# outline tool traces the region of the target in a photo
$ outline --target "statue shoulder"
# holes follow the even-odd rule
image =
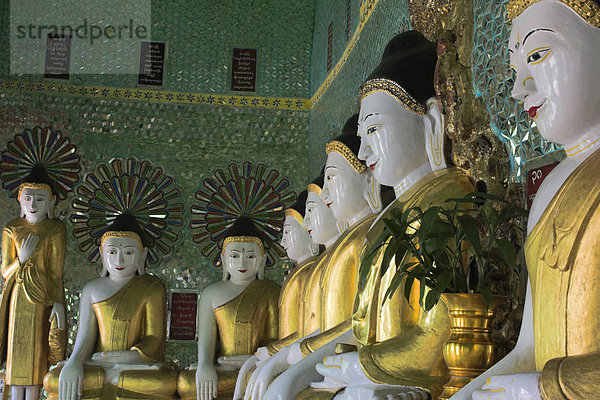
[[[143,284],[147,287],[147,292],[151,293],[160,293],[164,295],[166,293],[166,289],[164,284],[161,279],[154,275],[146,273],[142,275],[137,276],[137,279],[141,280]]]
[[[279,298],[279,296],[281,289],[280,285],[272,281],[267,279],[259,280],[258,279],[254,282],[256,282],[264,287],[265,293],[266,296]]]

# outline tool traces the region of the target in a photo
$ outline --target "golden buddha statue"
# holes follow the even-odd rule
[[[325,253],[310,271],[305,289],[305,299],[317,298],[310,302],[316,306],[320,321],[319,330],[283,349],[257,368],[250,378],[244,398],[292,398],[316,376],[313,365],[322,360],[324,355],[333,354],[337,340],[345,340],[344,334],[349,332],[354,297],[358,282],[358,268],[360,264],[360,253],[365,236],[375,216],[372,212],[367,198],[373,190],[379,190],[379,186],[372,188],[366,166],[356,158],[360,143],[356,133],[357,114],[346,122],[341,135],[326,145],[327,161],[325,168],[324,185],[321,195],[337,220],[347,222],[349,227]]]
[[[457,169],[447,168],[440,145],[432,146],[427,143],[443,143],[443,116],[436,103],[433,80],[437,56],[435,44],[429,42],[417,31],[409,31],[398,35],[389,42],[379,65],[359,89],[360,113],[358,126],[361,143],[359,158],[365,161],[378,181],[395,189],[396,200],[382,212],[367,234],[363,254],[367,253],[383,231],[384,221],[393,209],[419,207],[423,209],[442,204],[448,198],[461,197],[474,190],[467,176]],[[383,299],[395,273],[394,259],[385,274],[380,273],[385,246],[380,249],[370,265],[365,284],[359,289],[352,318],[353,336],[360,345],[358,351],[327,357],[316,369],[327,379],[314,387],[325,388],[341,399],[352,398],[369,399],[392,394],[410,394],[416,398],[439,395],[449,376],[442,354],[444,342],[449,336],[450,323],[447,309],[442,302],[426,313],[419,305],[419,286],[413,286],[409,302],[404,298],[403,282],[391,298]],[[302,393],[303,398],[317,395],[315,390],[308,390]]]
[[[101,277],[87,283],[81,293],[78,330],[73,352],[66,363],[51,370],[44,379],[44,386],[50,399],[70,400],[83,399],[174,399],[176,395],[176,373],[162,365],[166,335],[165,287],[158,278],[143,273],[148,249],[148,240],[133,216],[125,213],[115,217],[114,222],[102,236],[101,248],[103,271]]]
[[[542,182],[530,210],[525,247],[525,255],[529,279],[520,334],[515,348],[504,358],[452,397],[462,399],[516,399],[526,397],[530,399],[597,399],[600,385],[597,379],[600,369],[600,341],[598,337],[600,326],[600,255],[598,238],[600,231],[600,187],[597,170],[600,165],[600,79],[596,70],[600,59],[600,2],[590,0],[576,1],[559,0],[547,1],[509,1],[507,7],[512,24],[508,47],[511,67],[515,73],[512,97],[521,101],[529,116],[534,119],[541,135],[546,139],[564,146],[567,157]]]
[[[2,275],[5,281],[0,302],[0,352],[6,364],[6,384],[11,387],[11,397],[16,400],[37,398],[49,365],[55,364],[64,358],[64,333],[66,329],[64,302],[64,292],[62,279],[66,244],[66,226],[53,216],[54,206],[58,198],[55,176],[50,176],[42,163],[33,167],[18,187],[17,199],[21,209],[21,216],[9,222],[4,228],[2,238]]]
[[[199,305],[198,344],[198,365],[196,370],[191,369],[180,372],[177,382],[177,389],[181,399],[219,400],[232,398],[239,369],[260,346],[264,346],[278,338],[278,302],[280,290],[279,286],[271,281],[264,279],[264,269],[266,260],[261,233],[249,217],[239,217],[224,235],[222,248],[223,280],[209,286],[203,290]]]

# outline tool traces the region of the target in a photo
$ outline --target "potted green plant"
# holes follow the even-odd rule
[[[405,279],[404,294],[408,300],[415,281],[419,283],[419,300],[424,310],[429,312],[442,298],[448,307],[452,323],[450,339],[445,343],[444,356],[452,376],[441,398],[448,398],[475,377],[495,363],[495,347],[491,339],[491,323],[496,307],[507,299],[501,296],[494,296],[490,288],[490,277],[499,273],[514,277],[518,276],[517,261],[517,250],[509,238],[516,237],[522,229],[520,223],[528,212],[517,204],[487,193],[473,192],[462,198],[448,199],[443,206],[434,206],[428,209],[402,207],[391,211],[390,218],[384,219],[385,229],[362,263],[360,274],[361,283],[365,281],[369,266],[375,256],[384,249],[381,270],[382,277],[391,266],[396,268],[392,281],[384,296],[385,301],[391,296]]]

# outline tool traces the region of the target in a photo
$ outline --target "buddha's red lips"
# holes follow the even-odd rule
[[[369,164],[369,168],[372,172],[373,171],[378,162],[376,162],[374,163],[370,165]]]
[[[245,269],[243,270],[237,270],[241,273],[244,273],[248,270]]]
[[[309,229],[308,231],[309,235],[311,234],[312,230]]]
[[[330,207],[332,203],[332,202],[328,203],[327,202],[327,207],[330,208]]]
[[[532,118],[534,118],[538,115],[537,114],[538,109],[542,107],[544,103],[544,102],[538,106],[534,106],[530,107],[527,111],[528,115]]]
[[[121,271],[125,269],[126,268],[118,268],[117,266],[116,270]]]

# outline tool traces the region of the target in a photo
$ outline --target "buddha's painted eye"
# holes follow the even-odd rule
[[[372,135],[376,133],[382,128],[382,124],[375,124],[377,125],[372,125],[367,128],[367,133],[368,135]]]
[[[548,47],[541,47],[531,51],[527,56],[527,63],[533,65],[538,64],[545,60],[550,54],[552,50]]]

